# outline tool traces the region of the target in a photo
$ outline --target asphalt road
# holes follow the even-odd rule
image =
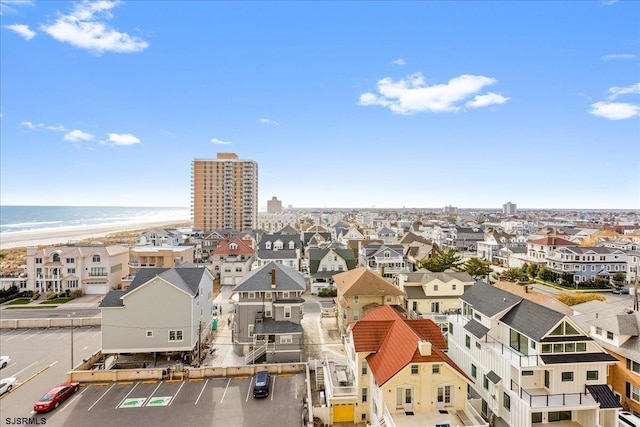
[[[97,308],[64,308],[42,309],[29,309],[25,308],[15,309],[10,309],[4,308],[2,311],[2,319],[30,319],[53,318],[65,318],[72,314],[75,317],[93,317],[101,315],[101,310]]]

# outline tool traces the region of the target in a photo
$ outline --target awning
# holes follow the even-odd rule
[[[490,381],[494,384],[498,384],[501,380],[501,376],[500,378],[494,371],[491,371],[486,375],[488,380]]]
[[[489,329],[475,320],[470,320],[464,327],[464,329],[471,333],[473,335],[478,339],[481,339],[488,333]]]
[[[587,390],[592,396],[600,405],[600,409],[609,409],[622,408],[622,407],[618,399],[613,393],[609,386],[605,384],[599,385],[586,385]]]

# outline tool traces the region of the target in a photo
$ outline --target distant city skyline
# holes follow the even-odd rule
[[[190,207],[191,160],[215,158],[217,152],[233,152],[260,165],[258,210],[264,212],[272,195],[293,208],[430,209],[452,205],[462,209],[499,209],[510,200],[519,209],[640,210],[640,41],[636,24],[640,21],[640,2],[613,1],[575,2],[164,2],[161,9],[148,2],[46,2],[1,0],[0,99],[0,202],[4,205],[157,206]]]

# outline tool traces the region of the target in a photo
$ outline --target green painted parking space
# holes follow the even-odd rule
[[[136,408],[141,407],[143,406],[145,401],[146,401],[146,398],[128,398],[118,407],[121,408]]]
[[[154,397],[150,399],[150,401],[144,406],[167,406],[171,400],[173,398],[171,397]]]

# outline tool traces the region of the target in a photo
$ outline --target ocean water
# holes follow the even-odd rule
[[[48,231],[73,227],[87,227],[109,225],[124,225],[145,222],[178,222],[189,221],[190,215],[190,208],[160,207],[102,207],[80,206],[0,206],[0,232],[4,234],[28,231]]]

